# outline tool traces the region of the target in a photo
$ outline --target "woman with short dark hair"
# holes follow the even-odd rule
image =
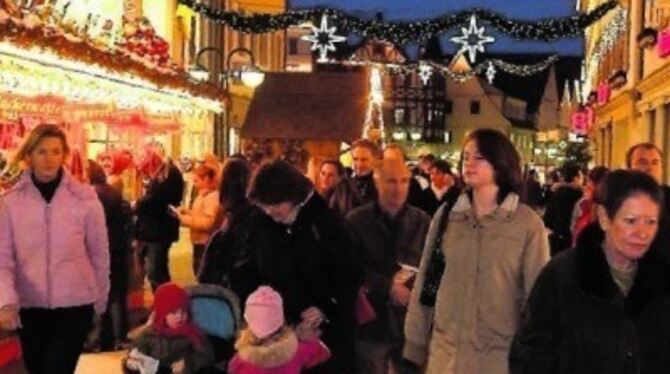
[[[405,358],[420,366],[426,365],[426,374],[471,373],[507,373],[509,348],[519,320],[522,306],[538,274],[549,258],[547,235],[541,220],[533,210],[519,201],[522,184],[519,154],[506,136],[496,130],[480,129],[474,131],[467,137],[462,151],[461,170],[467,188],[452,205],[445,205],[436,212],[427,237],[418,275],[412,294],[405,325]]]
[[[327,207],[326,202],[316,193],[309,179],[293,166],[282,161],[274,161],[262,165],[252,180],[249,191],[249,199],[264,211],[266,216],[258,222],[252,235],[259,283],[269,285],[282,295],[287,321],[298,329],[318,328],[323,331],[322,339],[332,351],[332,359],[318,368],[316,372],[339,373],[356,373],[353,344],[354,316],[354,302],[362,281],[363,271],[357,257],[353,242],[343,220]]]
[[[640,172],[619,170],[609,173],[598,195],[597,222],[587,227],[578,239],[576,248],[553,259],[540,274],[526,306],[521,325],[515,337],[510,356],[510,369],[514,373],[667,373],[670,363],[670,270],[668,265],[651,247],[658,229],[659,215],[663,205],[663,194],[653,178]]]

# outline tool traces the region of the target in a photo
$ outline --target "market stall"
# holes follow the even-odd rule
[[[75,175],[83,170],[81,163],[87,159],[105,158],[113,161],[107,169],[111,173],[124,174],[128,180],[133,180],[132,157],[140,154],[147,144],[160,145],[168,156],[177,159],[183,156],[200,156],[211,149],[205,128],[212,115],[222,111],[224,96],[216,87],[190,80],[188,74],[171,60],[167,42],[155,33],[149,22],[143,18],[131,22],[124,18],[122,26],[115,27],[112,20],[88,20],[79,25],[68,20],[68,7],[49,3],[29,9],[19,9],[0,1],[0,168],[0,183],[7,184],[16,178],[19,168],[10,162],[13,153],[33,127],[40,123],[57,123],[65,129],[73,149],[69,168]],[[135,198],[137,191],[132,187],[125,190],[128,197]]]

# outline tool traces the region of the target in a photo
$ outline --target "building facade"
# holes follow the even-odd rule
[[[596,106],[596,123],[589,133],[596,144],[596,163],[615,168],[625,166],[625,155],[630,146],[640,142],[652,142],[665,152],[665,163],[664,180],[667,184],[670,177],[668,166],[668,156],[670,137],[669,125],[670,85],[670,58],[661,50],[662,40],[670,25],[670,2],[665,0],[654,0],[636,1],[630,0],[621,2],[625,15],[625,30],[618,37],[612,48],[602,55],[597,54],[600,41],[608,35],[608,25],[617,14],[608,14],[586,33],[586,43],[587,81],[593,92],[609,84],[611,91],[609,99],[599,102]],[[582,10],[587,11],[596,7],[604,1],[583,1]],[[655,35],[655,42],[646,42],[644,36]]]

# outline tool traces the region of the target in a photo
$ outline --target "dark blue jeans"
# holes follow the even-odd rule
[[[153,291],[155,291],[157,287],[164,283],[170,282],[170,277],[168,263],[168,255],[172,242],[144,242],[142,252],[146,257],[146,266],[147,276]]]

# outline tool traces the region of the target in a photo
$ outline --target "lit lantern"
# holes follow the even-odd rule
[[[602,105],[606,104],[609,100],[611,96],[611,86],[607,83],[606,82],[599,85],[597,93],[597,104]]]
[[[670,29],[667,29],[659,33],[657,48],[657,53],[659,57],[664,58],[670,55]]]

